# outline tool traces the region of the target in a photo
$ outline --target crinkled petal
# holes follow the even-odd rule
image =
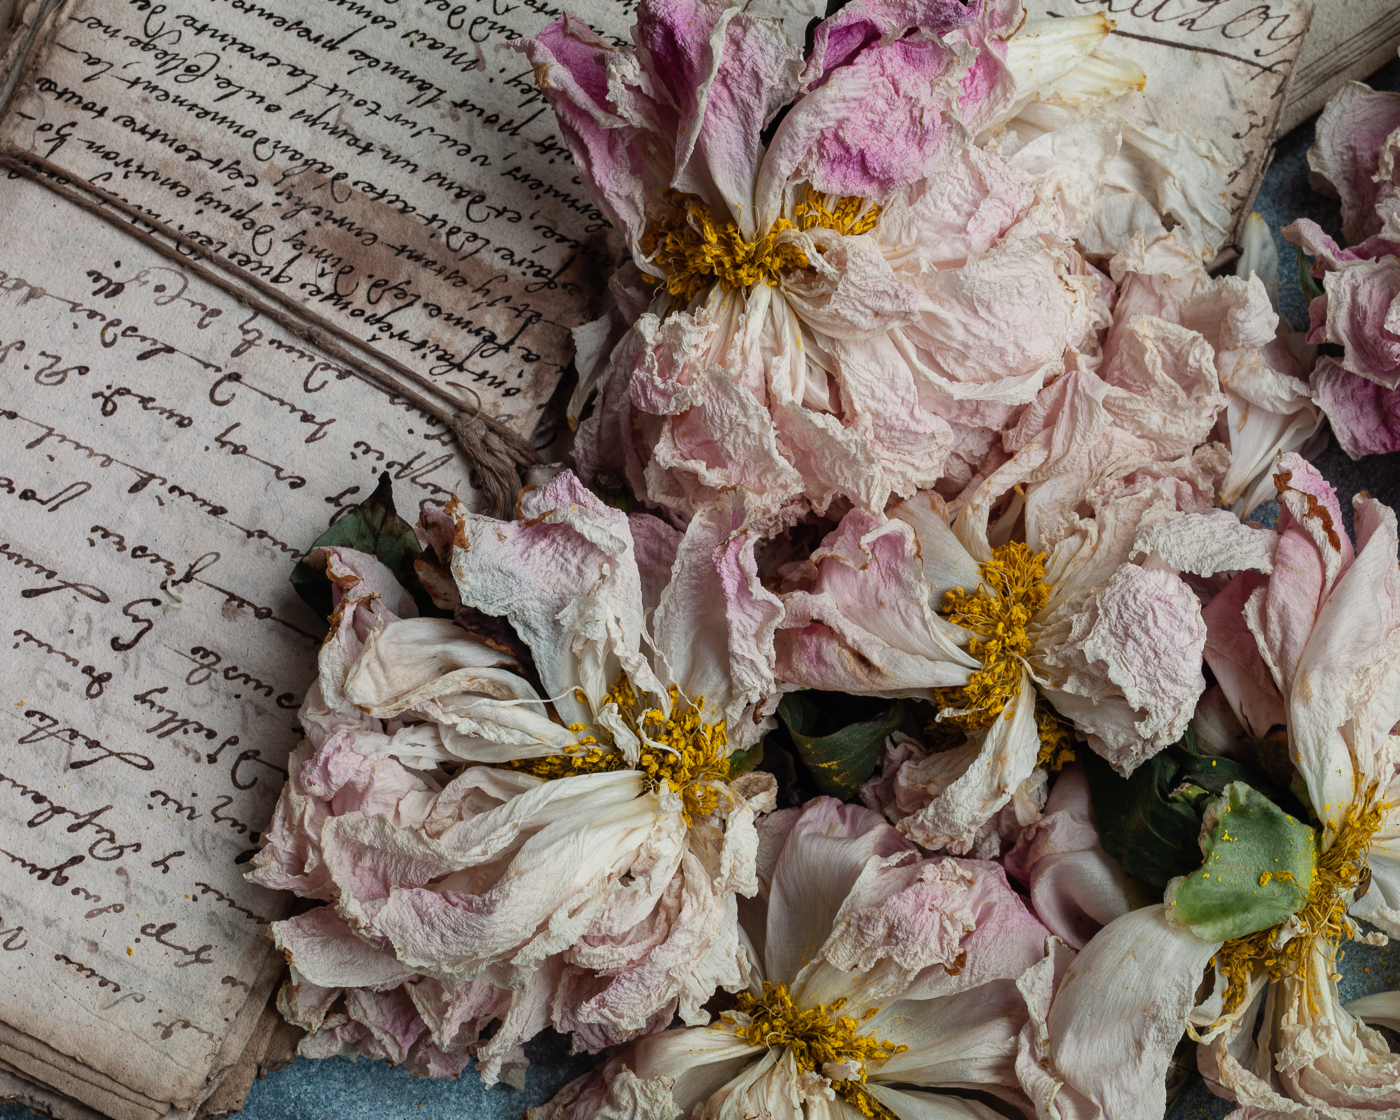
[[[1164,1077],[1172,1054],[1183,1033],[1205,968],[1219,947],[1167,922],[1162,906],[1156,904],[1120,917],[1096,935],[1068,968],[1046,1019],[1053,1074],[1116,1120],[1159,1120],[1166,1108]]]

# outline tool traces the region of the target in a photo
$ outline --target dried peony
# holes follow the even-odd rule
[[[1121,422],[1160,446],[1173,440],[1182,454],[1188,441],[1204,442],[1205,430],[1230,448],[1230,466],[1219,487],[1219,501],[1243,517],[1272,496],[1270,475],[1276,455],[1309,447],[1324,422],[1305,377],[1314,353],[1277,313],[1277,254],[1269,231],[1259,214],[1251,213],[1245,223],[1238,274],[1211,278],[1185,234],[1176,233],[1152,242],[1137,234],[1108,265],[1117,287],[1112,326],[1103,344],[1102,378],[1144,397],[1135,422],[1120,408]],[[1220,396],[1196,388],[1213,382]],[[1150,413],[1154,428],[1142,426]],[[1199,371],[1208,366],[1214,377]]]
[[[1008,875],[1028,886],[1035,912],[1051,931],[1073,949],[1081,949],[1099,929],[1133,909],[1122,863],[1106,855],[1100,844],[1093,813],[1088,784],[1078,763],[1063,767],[1049,793],[1041,820],[1026,827],[1004,861]]]
[[[419,565],[439,602],[456,605],[456,619],[416,618],[412,602],[374,558],[333,548],[323,558],[339,594],[317,681],[300,713],[309,740],[297,752],[253,879],[330,904],[275,926],[293,971],[283,1009],[311,1031],[302,1052],[384,1055],[431,1076],[455,1074],[475,1054],[487,1083],[523,1065],[519,1044],[549,1024],[593,1050],[666,1026],[677,1012],[688,1022],[705,1021],[701,1006],[719,987],[740,990],[750,979],[736,921],[736,897],[757,890],[755,814],[773,807],[772,778],[764,774],[734,777],[743,754],[764,733],[778,601],[758,583],[741,513],[728,500],[698,515],[683,535],[649,515],[627,516],[599,501],[566,472],[520,495],[517,521],[501,522],[462,511],[432,518],[425,531],[440,566]]]
[[[523,44],[593,197],[626,240],[632,263],[614,278],[615,309],[577,333],[581,377],[571,417],[596,395],[593,411],[580,425],[575,449],[583,478],[617,482],[682,524],[728,486],[745,489],[766,532],[848,503],[871,514],[948,476],[960,487],[980,471],[987,448],[1064,365],[1066,350],[1090,351],[1107,313],[1099,293],[1109,285],[1071,241],[1082,233],[1109,256],[1137,229],[1164,235],[1159,213],[1170,213],[1210,251],[1224,229],[1223,162],[1211,145],[1099,116],[1093,106],[1142,85],[1140,69],[1099,49],[1112,27],[1102,15],[1028,22],[1015,0],[924,0],[911,6],[856,0],[816,26],[808,57],[773,23],[716,0],[645,0],[638,9],[634,50],[613,48],[568,15]]]
[[[753,983],[707,1026],[671,1031],[640,1041],[563,1090],[552,1103],[529,1113],[531,1120],[675,1120],[679,1117],[784,1119],[845,1118],[996,1120],[1001,1114],[985,1102],[989,1097],[1022,1112],[1028,1107],[1015,1073],[1017,1037],[1026,1016],[1017,981],[1046,957],[1047,932],[1010,889],[996,864],[948,858],[921,858],[907,841],[868,810],[820,797],[799,809],[775,813],[760,824],[763,886],[758,899],[744,904],[744,927],[754,954]]]
[[[1045,766],[1059,766],[1073,750],[1073,729],[1124,774],[1181,736],[1204,686],[1199,657],[1206,635],[1196,595],[1164,561],[1143,562],[1153,547],[1144,537],[1160,522],[1211,508],[1226,455],[1216,444],[1191,451],[1196,434],[1162,450],[1182,457],[1154,462],[1158,446],[1117,425],[1112,408],[1139,419],[1144,398],[1106,384],[1087,371],[1075,371],[1042,395],[1015,431],[1016,455],[967,494],[954,517],[936,494],[923,493],[892,507],[884,520],[853,510],[806,563],[789,568],[783,620],[776,638],[778,679],[786,685],[869,695],[922,697],[939,705],[939,722],[931,733],[956,739],[934,754],[906,760],[881,783],[890,798],[880,805],[909,837],[929,848],[996,856],[1003,838],[994,816],[1011,804],[1018,826],[1034,822],[1045,797]],[[1154,338],[1138,343],[1140,367],[1151,371]],[[1213,427],[1214,404],[1200,414],[1201,435]]]
[[[1334,491],[1302,459],[1285,455],[1276,475],[1281,512],[1278,530],[1243,530],[1259,537],[1253,569],[1234,576],[1207,606],[1207,658],[1240,722],[1254,737],[1285,727],[1289,753],[1320,823],[1316,832],[1233,785],[1207,814],[1202,834],[1203,869],[1169,885],[1165,904],[1136,911],[1107,925],[1063,973],[1054,992],[1042,990],[1031,1016],[1045,1022],[1045,1036],[1029,1048],[1044,1105],[1039,1115],[1095,1115],[1154,1118],[1161,1113],[1161,1076],[1183,1027],[1202,1041],[1199,1064],[1216,1092],[1267,1115],[1350,1117],[1388,1113],[1400,1106],[1400,1056],[1391,1053],[1383,1037],[1341,1005],[1337,990],[1340,941],[1362,936],[1352,914],[1400,934],[1400,751],[1390,731],[1400,719],[1400,579],[1394,514],[1373,499],[1356,499],[1357,549],[1348,540]],[[1207,544],[1216,529],[1189,515],[1162,530],[1163,544],[1182,558],[1195,545],[1201,570],[1218,570],[1220,550]],[[1275,841],[1250,865],[1250,812],[1303,837],[1294,869],[1277,875],[1286,846]],[[1267,918],[1270,883],[1290,903]],[[1387,1000],[1357,1008],[1387,1023]],[[1191,887],[1208,896],[1211,906],[1186,905]],[[1104,1021],[1123,1021],[1122,1032],[1097,1029]],[[1201,984],[1211,964],[1214,982]]]
[[[1317,122],[1315,143],[1307,156],[1316,182],[1341,199],[1344,235],[1350,247],[1342,250],[1314,221],[1302,219],[1284,231],[1288,239],[1314,257],[1312,275],[1322,282],[1322,292],[1311,301],[1309,342],[1342,345],[1342,357],[1321,357],[1313,373],[1314,391],[1343,449],[1353,458],[1400,450],[1400,166],[1400,93],[1373,91],[1353,81],[1333,95]]]

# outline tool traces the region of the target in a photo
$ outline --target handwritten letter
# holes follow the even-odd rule
[[[1267,168],[1276,129],[1309,23],[1311,0],[1027,0],[1031,15],[1074,16],[1102,12],[1117,25],[1107,48],[1140,63],[1149,75],[1145,93],[1123,98],[1116,110],[1144,123],[1205,138],[1219,149],[1230,165],[1229,203],[1237,233]]]
[[[2,183],[6,205],[0,213],[0,602],[5,603],[0,664],[0,1059],[34,1079],[74,1093],[102,1084],[102,1111],[137,1120],[192,1106],[211,1088],[210,1073],[233,1062],[279,967],[266,935],[284,900],[242,879],[280,788],[323,626],[286,583],[293,561],[341,510],[370,494],[381,471],[390,472],[403,513],[467,490],[446,430],[103,222],[18,177]]]
[[[527,435],[573,353],[568,328],[590,316],[608,271],[607,224],[582,187],[527,63],[506,44],[543,27],[559,10],[542,0],[81,0],[61,6],[0,130],[7,150],[44,163],[101,196],[124,203],[184,246],[371,349],[434,380],[445,394],[511,420]],[[570,8],[604,32],[625,37],[634,3],[587,0]]]

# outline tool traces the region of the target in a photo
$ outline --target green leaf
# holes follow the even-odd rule
[[[1207,810],[1199,840],[1205,863],[1169,885],[1165,896],[1171,916],[1204,940],[1225,941],[1277,926],[1306,905],[1316,866],[1316,833],[1243,782],[1231,782]]]
[[[729,755],[728,764],[728,777],[732,779],[756,769],[764,760],[764,743],[761,739],[754,747],[747,750],[735,751]]]
[[[1228,758],[1201,753],[1197,750],[1194,730],[1188,726],[1186,734],[1175,744],[1167,748],[1169,755],[1180,767],[1178,782],[1191,782],[1217,796],[1232,782],[1243,782],[1286,811],[1301,816],[1306,812],[1305,807],[1288,788],[1289,780],[1295,772],[1288,758],[1285,739],[1269,746],[1282,752],[1281,758],[1271,757],[1251,748],[1251,741],[1243,745],[1247,761],[1243,762]],[[1282,782],[1277,765],[1282,761]],[[1263,744],[1263,740],[1254,740],[1253,744]]]
[[[1103,850],[1121,861],[1128,874],[1161,890],[1174,878],[1185,875],[1200,864],[1199,837],[1201,816],[1188,795],[1173,798],[1173,792],[1180,784],[1181,768],[1168,752],[1161,752],[1140,765],[1128,779],[1120,776],[1096,753],[1087,750],[1081,752]]]
[[[371,496],[351,512],[339,518],[306,551],[325,546],[349,548],[375,556],[416,599],[427,598],[414,572],[413,560],[422,550],[412,526],[396,514],[389,473],[383,472]],[[303,559],[294,568],[290,577],[291,585],[308,605],[324,617],[328,617],[333,609],[331,584],[323,568],[316,568]],[[430,599],[427,604],[432,614],[442,613],[431,609]]]
[[[779,705],[778,712],[796,748],[799,757],[811,775],[819,793],[843,799],[852,797],[873,771],[886,737],[901,726],[905,716],[905,706],[899,702],[872,718],[843,724],[840,712],[856,715],[864,705],[854,698],[827,693],[795,692],[785,696]],[[833,725],[840,729],[828,731]]]
[[[1309,259],[1300,247],[1297,252],[1298,274],[1300,286],[1308,302],[1324,294],[1324,290],[1311,275]]]

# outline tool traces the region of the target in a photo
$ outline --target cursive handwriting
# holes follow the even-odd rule
[[[110,988],[114,994],[122,991],[122,985],[104,976],[91,967],[75,960],[65,954],[55,954],[53,959],[68,965],[75,969],[78,973],[86,978],[97,980],[99,988]]]
[[[44,579],[52,582],[53,586],[23,589],[20,593],[22,598],[32,599],[58,591],[73,591],[96,603],[105,604],[110,601],[105,591],[94,585],[60,579],[57,571],[37,562],[6,543],[0,544],[0,556],[23,570],[36,573]]]
[[[249,452],[248,445],[226,438],[243,425],[237,421],[227,427],[213,439],[216,445],[227,450],[233,457],[244,457],[273,471],[274,480],[287,482],[289,489],[296,490],[306,485],[306,479],[293,472],[285,472],[283,468],[274,463],[256,456]]]
[[[85,697],[90,700],[98,699],[103,693],[104,687],[112,678],[112,672],[98,672],[93,665],[80,665],[79,660],[43,640],[36,637],[27,630],[21,628],[14,631],[14,635],[22,640],[13,644],[13,648],[19,649],[22,643],[31,643],[45,652],[58,657],[71,666],[90,679],[84,690]]]
[[[65,740],[71,745],[81,740],[85,749],[97,752],[99,757],[68,762],[66,769],[77,770],[96,765],[110,758],[122,762],[139,770],[151,770],[155,766],[149,757],[134,751],[114,751],[104,746],[101,741],[85,734],[72,726],[58,727],[60,720],[38,709],[30,709],[24,713],[23,719],[35,721],[36,727],[16,741],[23,744],[41,742],[48,739]]]
[[[166,935],[178,929],[178,923],[166,922],[161,924],[149,923],[142,926],[140,931],[142,935],[151,937],[163,946],[177,951],[190,959],[175,962],[174,967],[178,969],[198,964],[209,965],[215,963],[206,956],[215,947],[211,944],[204,944],[195,949],[191,949],[166,939]]]
[[[230,897],[215,887],[203,882],[196,882],[195,886],[200,888],[200,896],[211,895],[230,908],[241,913],[259,925],[266,926],[270,925],[271,921],[245,907],[238,904]]]
[[[99,862],[112,862],[120,859],[128,852],[140,852],[141,842],[120,843],[114,830],[99,822],[99,818],[111,810],[114,806],[109,804],[83,814],[54,801],[51,797],[6,774],[0,773],[0,785],[6,785],[41,808],[25,823],[28,828],[40,828],[55,818],[68,817],[74,818],[64,831],[69,834],[75,834],[90,828],[98,835],[88,848],[88,855]]]
[[[61,864],[47,868],[4,849],[0,849],[0,854],[5,856],[12,862],[21,866],[32,876],[42,882],[48,882],[52,876],[52,886],[65,886],[69,881],[64,872],[84,862],[86,857],[80,855],[72,856]]]

